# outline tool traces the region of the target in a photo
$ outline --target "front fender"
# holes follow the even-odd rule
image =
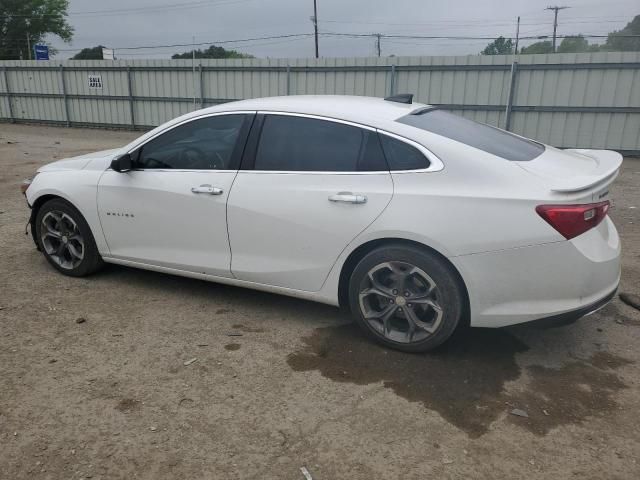
[[[97,189],[98,181],[102,172],[93,170],[80,170],[76,171],[55,171],[39,173],[33,180],[26,192],[27,202],[32,209],[30,220],[32,228],[32,234],[35,233],[35,219],[41,199],[45,197],[59,197],[70,203],[82,214],[93,234],[98,250],[102,254],[108,254],[109,250],[100,222],[97,209]]]

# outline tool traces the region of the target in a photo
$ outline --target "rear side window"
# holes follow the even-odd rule
[[[398,122],[413,126],[451,139],[511,161],[527,161],[532,160],[542,154],[545,150],[544,146],[536,142],[522,138],[500,129],[466,119],[457,115],[436,109],[432,109],[408,115],[398,118]]]
[[[385,156],[391,170],[412,170],[425,169],[430,166],[429,160],[416,148],[404,142],[383,134],[380,137],[384,151]]]
[[[353,126],[324,120],[303,117],[279,115],[266,115],[256,153],[254,169],[270,171],[319,171],[334,172],[379,171],[388,170],[376,133]]]

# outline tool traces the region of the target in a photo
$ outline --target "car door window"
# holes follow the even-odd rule
[[[430,165],[429,160],[416,148],[407,143],[387,135],[382,134],[380,137],[386,159],[389,165],[390,170],[395,171],[408,170],[427,169]]]
[[[234,115],[218,115],[195,120],[174,128],[143,145],[135,160],[135,167],[141,169],[156,169],[223,170],[230,169],[234,153],[246,116],[241,114]]]
[[[388,171],[376,132],[336,122],[312,118],[280,115],[268,115],[265,119],[256,153],[254,169],[266,171],[297,171],[342,172],[371,171]]]

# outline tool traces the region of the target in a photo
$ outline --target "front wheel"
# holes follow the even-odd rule
[[[360,327],[372,338],[388,347],[407,352],[422,352],[430,350],[443,343],[452,335],[459,323],[462,315],[464,298],[459,282],[447,264],[435,255],[412,246],[399,245],[382,247],[372,251],[359,262],[352,273],[349,285],[349,298],[351,309]]]
[[[36,229],[35,233],[38,244],[45,257],[52,266],[64,274],[77,277],[84,276],[94,272],[100,268],[103,264],[89,226],[79,211],[69,203],[61,199],[53,199],[45,203],[38,212],[36,218]]]

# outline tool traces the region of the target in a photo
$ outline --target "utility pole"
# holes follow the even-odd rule
[[[32,60],[31,46],[29,33],[28,31],[26,35],[27,43],[27,48],[29,53],[28,55],[28,59],[31,60]]]
[[[28,58],[30,61],[32,58],[31,45],[29,31],[30,24],[30,20],[28,18],[25,23],[26,23],[26,38],[27,42]]]
[[[545,9],[554,11],[554,19],[553,40],[553,53],[557,52],[556,51],[556,41],[557,25],[558,11],[561,10],[569,8],[570,7],[564,6],[550,6]]]
[[[318,34],[318,28],[317,7],[317,0],[314,0],[314,13],[313,18],[315,41],[315,58],[319,58]]]
[[[518,52],[519,36],[520,20],[520,16],[518,16],[517,19],[516,39],[515,46],[515,53],[517,56]]]
[[[196,81],[195,60],[195,55],[196,57],[195,48],[195,36],[193,36],[192,39],[192,74],[193,86],[192,84],[193,90],[193,108],[195,111],[196,107]]]
[[[381,55],[381,36],[383,36],[379,33],[377,33],[376,35],[375,33],[376,39],[377,56],[380,57]]]

